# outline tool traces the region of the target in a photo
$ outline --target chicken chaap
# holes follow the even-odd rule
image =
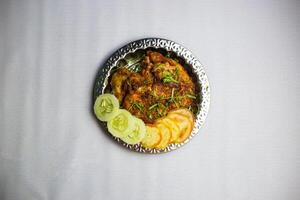
[[[194,124],[194,114],[192,111],[197,107],[195,83],[181,64],[177,60],[164,56],[160,53],[155,51],[148,51],[141,62],[141,69],[137,72],[132,71],[125,67],[118,68],[111,76],[110,82],[111,94],[106,93],[99,96],[96,100],[94,106],[95,113],[98,119],[102,121],[107,121],[108,130],[113,136],[121,138],[125,142],[129,144],[141,144],[144,148],[151,149],[158,149],[162,150],[172,143],[180,143],[185,141],[191,134]]]

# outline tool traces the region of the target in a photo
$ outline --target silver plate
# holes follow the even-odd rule
[[[97,75],[95,82],[93,94],[93,102],[95,101],[96,97],[103,93],[107,92],[109,86],[108,81],[110,76],[115,69],[122,66],[130,66],[131,70],[135,70],[135,65],[136,59],[148,49],[154,49],[166,55],[167,54],[174,58],[178,59],[195,81],[199,96],[198,109],[195,122],[191,135],[184,142],[177,144],[171,144],[163,150],[151,149],[146,149],[139,144],[135,145],[130,145],[117,138],[114,137],[109,134],[112,137],[119,143],[125,147],[131,150],[143,153],[149,153],[156,154],[171,151],[177,149],[190,141],[198,132],[204,123],[205,120],[208,113],[210,101],[210,89],[208,79],[203,66],[200,62],[189,50],[177,43],[166,39],[156,38],[145,38],[130,43],[117,50],[105,63],[100,69]],[[100,123],[108,134],[106,123]]]

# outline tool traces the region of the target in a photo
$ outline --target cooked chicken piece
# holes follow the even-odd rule
[[[191,87],[192,86],[182,84],[174,87],[172,86],[166,86],[166,84],[159,83],[157,84],[153,84],[152,89],[153,94],[165,105],[169,105],[167,107],[167,111],[174,109],[183,107],[187,108],[193,103],[193,99],[187,96],[186,95],[188,91],[191,95],[195,89]]]
[[[120,101],[122,107],[123,107],[142,120],[147,123],[151,123],[155,121],[155,119],[165,116],[170,110],[177,108],[189,108],[194,102],[195,86],[191,78],[182,66],[177,62],[172,59],[164,57],[162,54],[152,51],[148,51],[147,54],[141,64],[143,68],[140,72],[136,73],[123,68],[119,69],[112,77],[111,84],[114,93]]]
[[[152,60],[154,64],[153,70],[154,74],[157,79],[167,83],[174,82],[172,83],[183,82],[189,84],[193,84],[191,78],[182,66],[178,63],[172,59],[163,57],[162,55],[156,52],[148,52],[148,54],[150,58],[150,60]]]
[[[134,91],[134,92],[127,94],[125,98],[124,99],[122,106],[127,110],[137,117],[143,120],[144,122],[146,119],[146,117],[144,117],[145,107],[147,107],[147,103],[148,104],[145,100],[143,96],[144,93],[139,91]]]
[[[113,94],[116,96],[120,103],[123,99],[127,91],[123,89],[124,84],[127,79],[132,73],[131,71],[130,71],[126,68],[121,68],[117,70],[112,76],[111,82],[110,82],[112,89]]]
[[[145,56],[145,57],[142,63],[143,68],[141,72],[141,74],[144,78],[145,79],[144,82],[146,84],[152,84],[153,82],[153,77],[154,79],[152,72],[153,65],[150,61],[150,60],[149,56]]]
[[[131,90],[135,90],[144,84],[144,77],[142,76],[138,73],[133,73],[128,77],[128,81],[127,79],[126,84],[128,85],[128,89],[129,91]]]
[[[153,51],[148,51],[147,54],[149,57],[151,62],[155,64],[158,63],[160,63],[166,61],[166,58],[161,54],[157,52]]]

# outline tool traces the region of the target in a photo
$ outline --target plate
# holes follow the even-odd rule
[[[96,77],[93,93],[93,103],[97,97],[97,96],[110,91],[109,82],[108,80],[113,72],[120,67],[127,67],[135,72],[140,67],[139,62],[147,50],[154,50],[179,61],[193,79],[196,86],[196,92],[198,93],[199,97],[197,101],[197,107],[195,121],[191,135],[184,142],[177,144],[170,144],[164,150],[152,149],[146,149],[139,144],[133,145],[128,144],[108,133],[106,123],[99,122],[111,137],[120,144],[129,149],[136,152],[156,154],[160,153],[169,152],[179,148],[190,141],[199,131],[199,130],[203,125],[208,113],[210,102],[210,89],[208,79],[203,66],[197,58],[187,49],[181,45],[171,40],[159,38],[146,38],[134,41],[133,41],[114,52],[108,59],[100,69]]]

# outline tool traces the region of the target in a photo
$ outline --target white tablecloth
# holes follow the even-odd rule
[[[27,0],[22,1],[4,0],[0,2],[0,200],[52,199],[57,200],[92,199],[171,200],[242,200],[246,199],[265,200],[297,200],[300,196],[300,40],[300,1],[214,1],[180,0],[164,1],[78,0],[43,1]],[[160,37],[170,39],[182,44],[193,52],[204,65],[211,84],[211,106],[207,120],[200,132],[189,144],[174,152],[160,155],[144,155],[128,151],[115,143],[101,131],[91,111],[91,94],[96,73],[109,55],[124,44],[145,37]]]

